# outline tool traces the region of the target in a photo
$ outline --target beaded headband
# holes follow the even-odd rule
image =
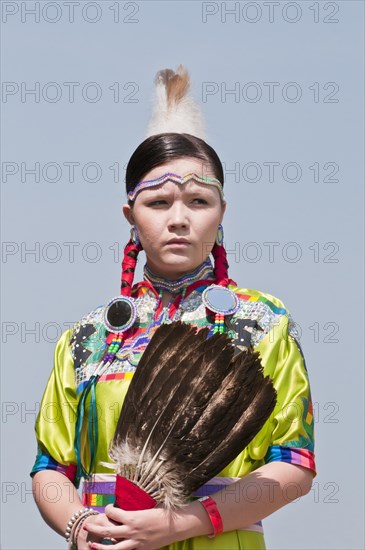
[[[133,190],[128,193],[129,200],[134,201],[139,192],[145,189],[155,187],[163,184],[170,181],[179,185],[182,185],[191,180],[192,180],[198,183],[202,183],[214,187],[218,190],[220,194],[221,200],[224,200],[223,187],[222,183],[218,179],[205,176],[200,176],[196,174],[191,172],[186,174],[182,176],[172,173],[166,173],[155,179],[145,180],[138,183]]]

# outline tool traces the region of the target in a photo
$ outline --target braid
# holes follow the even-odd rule
[[[214,244],[212,251],[213,256],[215,261],[215,268],[214,268],[216,280],[216,284],[226,287],[229,283],[228,272],[228,268],[229,266],[225,249],[223,245]]]
[[[124,252],[122,263],[121,288],[121,295],[127,296],[131,296],[131,291],[133,284],[134,274],[136,266],[138,255],[142,248],[141,244],[135,245],[131,238],[125,247]]]

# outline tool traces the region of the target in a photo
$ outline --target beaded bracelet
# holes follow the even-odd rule
[[[89,509],[85,507],[82,508],[82,509],[77,512],[72,516],[67,524],[67,525],[65,533],[66,542],[70,541],[71,532],[74,524],[79,517],[85,514],[85,512],[89,511]]]
[[[70,550],[77,550],[77,542],[80,531],[84,523],[87,518],[93,515],[97,515],[100,513],[92,509],[91,511],[89,508],[89,511],[84,513],[83,515],[79,516],[75,522],[72,529],[71,536],[69,544]]]
[[[205,496],[198,499],[204,507],[207,512],[213,527],[213,534],[208,536],[208,538],[213,538],[217,535],[223,533],[223,522],[215,501],[209,496]]]

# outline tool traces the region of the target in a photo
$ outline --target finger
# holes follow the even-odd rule
[[[109,538],[121,539],[125,534],[125,527],[123,530],[123,526],[117,525],[118,526],[110,525],[105,525],[87,524],[83,525],[83,529],[89,533],[100,538]]]
[[[111,504],[110,504],[105,507],[105,513],[108,518],[120,523],[123,523],[123,519],[130,513],[120,508],[118,508]]]
[[[115,543],[117,544],[106,545],[99,543],[94,542],[90,543],[89,542],[90,548],[92,550],[108,550],[106,549],[115,550],[136,550],[136,548],[137,542],[133,540],[125,540]]]
[[[110,520],[107,517],[104,513],[99,513],[98,515],[94,515],[87,517],[84,523],[84,525],[93,526],[103,526],[116,525],[116,523]]]

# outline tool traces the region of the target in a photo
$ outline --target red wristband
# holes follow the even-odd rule
[[[219,534],[223,533],[223,525],[221,516],[218,509],[215,501],[211,497],[205,496],[198,499],[204,507],[208,514],[213,527],[213,534],[207,537],[212,538]]]

